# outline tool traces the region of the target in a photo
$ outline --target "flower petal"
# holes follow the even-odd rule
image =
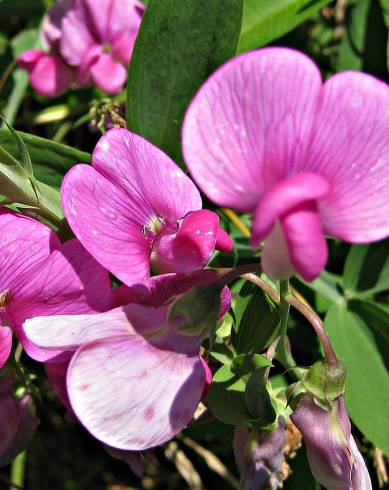
[[[69,88],[72,78],[72,71],[64,62],[61,57],[54,55],[42,55],[37,61],[35,65],[30,72],[30,83],[34,90],[40,94],[49,97],[55,97],[65,92]]]
[[[17,290],[27,282],[31,269],[49,256],[52,250],[60,246],[60,242],[54,233],[46,226],[31,218],[5,211],[4,208],[0,208],[0,293],[9,290],[12,299],[14,289]]]
[[[206,210],[198,210],[190,213],[185,217],[176,234],[163,236],[158,240],[154,246],[152,257],[152,265],[158,272],[187,272],[203,268],[209,261],[215,248],[216,240],[219,228],[219,219],[216,213]]]
[[[12,347],[12,331],[10,328],[3,326],[0,325],[0,368],[2,368],[7,361],[9,357]]]
[[[212,270],[200,270],[187,273],[173,273],[154,276],[150,279],[150,288],[142,290],[128,287],[124,285],[119,286],[114,292],[116,306],[125,305],[129,303],[135,303],[147,306],[158,307],[164,305],[175,296],[186,292],[193,287],[202,284],[208,284],[217,280],[218,276],[217,272]],[[223,304],[226,304],[227,299],[223,289]]]
[[[312,201],[325,196],[329,189],[328,181],[319,175],[308,173],[299,173],[283,180],[272,186],[270,190],[263,195],[256,208],[253,218],[251,243],[253,247],[257,247],[261,240],[265,239],[273,227],[277,219],[294,207],[308,201]]]
[[[77,240],[71,240],[52,252],[49,258],[35,267],[30,269],[24,277],[24,282],[12,290],[11,302],[7,310],[11,325],[14,329],[28,354],[35,359],[43,361],[53,357],[57,353],[49,353],[37,348],[26,337],[21,324],[28,318],[45,315],[54,315],[60,313],[70,315],[75,313],[105,311],[113,305],[113,299],[108,274],[86,251]]]
[[[141,137],[125,129],[115,128],[107,132],[98,142],[92,156],[93,166],[109,180],[126,193],[129,200],[136,202],[138,207],[142,212],[142,216],[148,216],[148,220],[155,215],[165,218],[168,222],[174,222],[182,218],[191,211],[201,209],[202,203],[200,195],[195,185],[185,174],[168,156],[155,146]],[[142,224],[147,225],[148,221]]]
[[[94,44],[99,44],[94,38],[92,33],[89,28],[90,26],[90,22],[83,9],[80,5],[81,1],[75,1],[63,19],[61,24],[62,36],[60,46],[60,53],[69,65],[73,66],[77,66],[82,63],[86,53]]]
[[[312,61],[302,54],[286,48],[266,48],[245,54],[230,61],[217,70],[202,87],[192,102],[185,117],[183,128],[183,155],[189,170],[202,191],[217,204],[245,211],[252,210],[264,191],[273,183],[294,171],[304,160],[311,135],[312,125],[321,86],[320,72]]]
[[[128,336],[93,343],[83,346],[74,356],[69,367],[67,379],[68,390],[73,409],[82,423],[96,438],[113,447],[128,450],[143,450],[166,442],[186,426],[191,419],[201,398],[205,382],[205,373],[199,357],[185,355],[158,349],[139,336]]]
[[[144,334],[161,328],[165,321],[166,313],[165,309],[146,307],[142,305],[132,304],[116,308],[107,312],[96,314],[70,315],[62,315],[46,317],[35,317],[24,322],[23,328],[28,339],[35,344],[43,348],[51,350],[75,350],[81,345],[97,340],[118,336],[122,336],[135,332]]]
[[[110,54],[102,53],[95,63],[91,65],[90,72],[93,80],[97,87],[108,94],[115,95],[119,93],[123,88],[127,78],[127,71],[123,64],[114,61]]]
[[[323,269],[327,261],[328,255],[328,248],[323,233],[320,221],[320,216],[314,203],[308,202],[295,207],[288,213],[281,218],[281,224],[287,243],[292,264],[297,273],[306,281],[311,281],[317,277]]]
[[[278,220],[274,225],[273,229],[266,239],[261,257],[261,265],[265,273],[273,280],[283,280],[289,278],[294,274],[294,270],[285,236]]]
[[[316,172],[326,178],[330,184],[330,192],[320,201],[319,208],[325,232],[340,239],[352,242],[369,242],[386,237],[389,233],[389,199],[388,195],[389,175],[389,89],[386,84],[366,74],[350,72],[346,72],[334,76],[325,83],[322,92],[321,103],[317,112],[314,136],[309,152],[309,156],[304,171]]]
[[[151,250],[149,244],[142,235],[142,228],[145,218],[145,210],[139,207],[121,190],[88,165],[76,165],[67,174],[64,179],[61,190],[62,204],[65,215],[74,233],[88,251],[104,266],[125,283],[129,285],[143,284],[147,285],[150,277],[149,264]],[[112,160],[116,159],[113,153]]]

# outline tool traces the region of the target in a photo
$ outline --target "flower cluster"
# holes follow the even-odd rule
[[[106,131],[95,147],[91,165],[77,164],[66,174],[61,187],[62,210],[76,238],[62,244],[47,226],[31,218],[3,209],[0,215],[0,366],[5,365],[11,351],[13,332],[31,358],[45,363],[47,374],[63,403],[86,429],[112,451],[144,451],[170,440],[190,422],[213,376],[199,351],[203,341],[230,307],[231,295],[215,270],[204,270],[216,250],[225,253],[233,251],[233,241],[220,225],[218,213],[202,208],[201,194],[187,174],[156,146],[122,127]],[[185,117],[182,135],[184,159],[196,184],[214,203],[252,214],[252,247],[263,245],[262,268],[272,279],[285,279],[296,273],[309,282],[318,276],[327,262],[326,234],[350,242],[362,243],[381,239],[389,234],[387,186],[389,182],[389,87],[363,73],[341,73],[322,83],[318,68],[304,55],[285,48],[266,48],[235,58],[216,71],[194,97]],[[144,7],[135,0],[61,0],[49,11],[41,31],[48,51],[30,50],[18,59],[29,72],[32,85],[41,94],[53,96],[65,91],[72,82],[80,86],[93,84],[111,95],[121,90]],[[352,436],[342,394],[338,394],[325,408],[308,392],[298,399],[292,419],[306,440],[309,459],[316,478],[330,489],[371,489],[368,473]],[[242,488],[278,485],[283,450],[285,421],[279,416],[277,427],[269,428],[254,439],[245,428],[236,434],[236,456],[242,476]],[[112,289],[108,273],[112,273],[120,285]],[[14,405],[8,382],[3,390]]]
[[[133,48],[144,10],[144,5],[137,0],[59,0],[49,11],[44,19],[41,31],[41,37],[45,50],[31,49],[21,54],[18,59],[18,65],[28,71],[32,87],[40,94],[51,97],[63,94],[72,83],[79,87],[94,85],[108,94],[115,95],[121,91],[127,79],[127,67],[130,61]]]

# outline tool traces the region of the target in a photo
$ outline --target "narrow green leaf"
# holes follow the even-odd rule
[[[389,239],[369,245],[356,245],[352,246],[346,260],[344,271],[344,289],[347,297],[366,297],[385,290],[389,288]]]
[[[232,333],[232,344],[236,354],[260,353],[266,348],[276,335],[279,324],[279,316],[277,308],[265,294],[258,287],[251,283],[246,282],[241,289],[233,307],[236,320]]]
[[[7,204],[18,203],[37,208],[37,212],[54,224],[59,225],[63,218],[63,213],[60,204],[59,192],[43,183],[37,181],[29,176],[26,171],[20,163],[2,147],[0,145],[0,186],[2,193],[7,199]]]
[[[244,6],[242,28],[238,48],[239,53],[263,46],[282,36],[316,13],[322,7],[330,2],[329,0],[246,0]]]
[[[78,163],[89,163],[91,159],[91,154],[39,137],[30,134],[17,131],[16,133],[22,140],[26,146],[31,159],[35,177],[42,182],[52,186],[59,187],[66,172],[73,166]],[[18,157],[21,157],[17,144],[15,140],[7,129],[0,129],[0,145],[9,153]]]
[[[331,341],[338,356],[347,368],[345,401],[352,420],[365,436],[369,440],[383,451],[388,456],[389,452],[389,434],[386,429],[389,425],[389,376],[374,337],[363,319],[355,313],[335,305],[328,312],[325,319],[325,325]]]
[[[180,159],[180,134],[183,115],[190,101],[200,86],[212,71],[225,61],[234,56],[240,31],[243,0],[172,0],[150,0],[141,25],[131,62],[127,90],[127,121],[129,129],[151,141],[177,161]]]

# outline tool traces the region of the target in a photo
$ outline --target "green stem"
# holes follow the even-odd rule
[[[23,488],[25,476],[26,460],[26,451],[21,452],[12,462],[10,479],[11,481],[9,488],[9,490],[15,490],[15,488]]]
[[[287,329],[289,316],[290,304],[286,301],[286,297],[290,294],[289,284],[289,280],[287,279],[280,282],[280,300],[279,304],[280,320],[280,340],[278,344],[277,351],[277,358],[284,368],[287,369],[297,366],[291,354],[287,344]]]

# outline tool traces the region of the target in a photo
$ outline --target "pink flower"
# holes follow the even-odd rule
[[[203,268],[209,260],[215,248],[227,252],[233,247],[230,238],[219,226],[219,218],[215,213],[201,209],[202,204],[200,195],[194,184],[170,158],[156,147],[142,138],[124,129],[111,129],[99,140],[92,156],[92,165],[75,165],[65,177],[62,186],[62,203],[65,215],[74,233],[84,246],[99,262],[129,286],[150,287],[150,265],[156,272],[187,272]]]
[[[24,324],[25,333],[29,340],[42,348],[57,351],[75,351],[67,370],[66,379],[67,391],[63,389],[64,364],[50,374],[57,391],[66,405],[70,405],[80,422],[98,439],[108,446],[122,450],[140,451],[162,444],[178,433],[188,424],[211,381],[210,371],[199,355],[199,350],[205,331],[195,336],[181,330],[186,320],[179,314],[170,315],[172,298],[166,306],[146,306],[134,303],[119,307],[105,313],[90,315],[65,315],[47,318],[43,317],[27,320]],[[191,276],[193,285],[205,283],[215,278],[213,271],[203,271],[205,279],[197,274],[176,276],[177,282],[189,286]],[[171,277],[161,276],[157,288],[163,293],[165,279],[169,284]],[[166,303],[166,298],[161,293],[161,303]],[[155,295],[151,302],[157,303]]]
[[[7,360],[12,346],[12,330],[16,333],[28,354],[36,360],[46,360],[56,355],[52,351],[46,352],[32,345],[25,336],[21,327],[25,319],[40,315],[90,313],[110,309],[113,301],[108,274],[84,249],[78,241],[74,239],[62,245],[55,234],[46,226],[30,218],[2,210],[0,214],[0,368]]]
[[[122,90],[127,78],[127,70],[144,10],[144,5],[137,0],[59,0],[48,12],[43,23],[41,35],[48,52],[30,50],[22,54],[18,60],[20,66],[29,72],[31,84],[37,92],[47,96],[56,96],[66,91],[73,80],[79,86],[94,85],[109,94],[114,95]]]
[[[389,230],[388,168],[389,158],[389,91],[387,85],[368,75],[352,72],[337,74],[323,84],[318,68],[303,54],[286,48],[266,48],[237,57],[220,68],[203,86],[193,100],[186,115],[183,128],[183,151],[185,160],[195,180],[208,197],[218,204],[253,213],[252,244],[255,248],[264,240],[263,269],[274,278],[286,278],[295,271],[306,280],[312,280],[322,271],[327,259],[327,246],[324,236],[329,235],[350,242],[361,243],[374,241],[387,237]]]

